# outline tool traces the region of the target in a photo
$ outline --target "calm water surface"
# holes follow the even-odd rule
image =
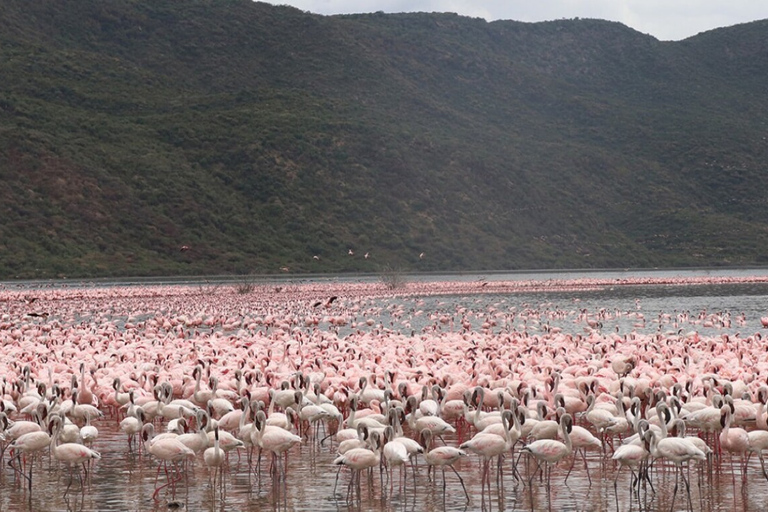
[[[101,433],[94,446],[103,456],[91,469],[83,490],[76,477],[67,497],[63,497],[69,480],[66,468],[45,457],[36,463],[33,474],[33,490],[30,494],[6,464],[1,476],[0,509],[6,511],[51,511],[55,510],[100,511],[188,510],[197,511],[239,511],[279,510],[334,511],[369,510],[379,511],[500,510],[607,511],[620,510],[670,510],[676,471],[671,467],[655,467],[652,471],[655,494],[649,489],[641,490],[639,499],[629,497],[630,474],[625,468],[619,475],[616,494],[612,485],[617,471],[596,452],[587,457],[591,484],[580,458],[567,481],[563,484],[570,462],[564,462],[553,471],[550,488],[537,475],[530,486],[527,478],[535,468],[535,462],[520,461],[519,469],[523,477],[522,483],[513,479],[511,458],[504,461],[502,484],[497,486],[494,467],[490,494],[482,498],[479,459],[471,455],[456,465],[471,497],[468,504],[455,473],[446,471],[446,491],[442,487],[442,475],[438,472],[436,482],[428,482],[424,464],[420,461],[415,484],[410,469],[406,490],[400,491],[397,486],[397,469],[392,497],[385,477],[375,470],[371,478],[363,477],[360,496],[347,499],[349,473],[344,469],[339,476],[338,488],[333,492],[337,468],[331,464],[334,457],[329,446],[319,448],[311,442],[289,452],[286,485],[270,478],[268,460],[263,460],[261,478],[248,466],[246,453],[232,455],[222,490],[210,482],[208,470],[198,460],[191,464],[175,491],[163,490],[152,500],[157,464],[143,456],[128,452],[126,439],[112,418],[95,422]],[[709,469],[704,465],[689,472],[693,510],[713,512],[767,510],[768,506],[768,482],[761,476],[759,461],[751,461],[746,479],[742,479],[737,465],[734,479],[732,466],[727,457]],[[681,482],[674,510],[690,510]],[[160,484],[166,481],[161,471]]]
[[[285,481],[274,480],[268,472],[269,460],[263,460],[261,476],[248,464],[247,453],[231,454],[222,490],[212,485],[200,458],[188,466],[184,479],[172,489],[162,490],[156,500],[151,497],[155,488],[156,462],[127,449],[127,441],[113,417],[94,422],[101,434],[94,446],[103,456],[93,465],[83,488],[76,478],[65,499],[68,478],[67,469],[46,455],[34,464],[34,490],[30,493],[8,465],[6,452],[0,475],[0,511],[46,510],[113,511],[176,510],[209,511],[305,510],[321,511],[544,510],[569,511],[655,510],[748,511],[768,510],[768,485],[754,457],[745,478],[727,457],[689,471],[693,507],[689,507],[682,481],[673,508],[672,497],[676,474],[672,467],[655,466],[651,477],[656,490],[642,489],[639,498],[629,496],[630,473],[624,468],[617,481],[618,494],[614,490],[615,467],[598,452],[587,455],[588,471],[580,459],[564,484],[569,460],[553,470],[551,487],[537,477],[529,484],[528,478],[536,463],[519,462],[524,482],[519,482],[512,476],[512,458],[505,459],[500,486],[495,483],[495,469],[490,493],[481,491],[479,458],[473,454],[456,465],[470,495],[469,504],[454,472],[446,472],[446,488],[443,492],[441,473],[430,483],[422,459],[415,478],[409,473],[406,490],[395,488],[391,498],[386,478],[376,470],[370,478],[364,476],[359,497],[348,498],[349,471],[342,469],[335,494],[335,447],[317,445],[309,441],[289,452]],[[489,308],[507,311],[535,310],[568,312],[549,324],[577,334],[584,326],[576,321],[580,309],[594,312],[604,307],[610,313],[603,322],[602,330],[625,334],[634,331],[644,333],[698,330],[702,335],[731,334],[749,335],[761,330],[760,318],[768,312],[768,285],[737,285],[670,287],[620,287],[581,292],[386,299],[372,299],[368,306],[380,312],[377,321],[401,332],[418,332],[430,322],[425,318],[431,313],[453,313],[460,307],[476,314],[469,319],[476,328]],[[705,327],[700,323],[677,324],[674,320],[657,320],[662,312],[673,316],[685,310],[692,314],[730,313],[734,320],[730,328]],[[497,325],[496,331],[516,329],[534,331],[543,327],[516,318],[513,325]],[[644,327],[637,326],[637,319],[625,313],[640,311],[647,318]],[[743,313],[745,321],[737,323],[735,317]],[[458,440],[449,438],[448,443],[454,446]],[[167,481],[161,471],[160,483]]]

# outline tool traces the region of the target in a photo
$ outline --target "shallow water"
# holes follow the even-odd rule
[[[391,497],[386,479],[375,470],[371,478],[363,477],[359,498],[348,495],[349,472],[343,468],[336,483],[335,447],[307,442],[289,453],[284,481],[270,476],[268,459],[262,461],[260,473],[255,472],[245,453],[231,455],[222,490],[212,485],[200,457],[188,467],[175,489],[163,488],[153,500],[157,462],[127,450],[127,441],[113,417],[94,422],[101,434],[94,446],[103,456],[94,463],[83,487],[76,478],[67,495],[67,469],[45,455],[33,467],[33,489],[31,493],[8,465],[6,452],[0,472],[0,511],[47,510],[114,511],[174,510],[241,511],[276,510],[339,511],[535,510],[598,511],[656,510],[747,511],[768,509],[768,483],[761,473],[759,461],[753,457],[745,479],[727,456],[712,465],[690,470],[691,506],[682,481],[673,506],[672,499],[676,473],[672,466],[664,468],[657,461],[651,477],[656,492],[648,488],[631,498],[629,491],[631,476],[626,468],[620,474],[614,491],[615,469],[607,456],[590,452],[587,471],[579,458],[565,484],[568,460],[553,470],[550,487],[537,476],[528,481],[536,464],[520,461],[521,482],[512,477],[512,456],[504,460],[502,480],[498,486],[493,465],[491,490],[481,491],[481,468],[478,456],[472,455],[456,464],[471,499],[468,504],[456,474],[447,470],[445,492],[439,471],[435,482],[428,481],[426,467],[420,458],[415,479],[409,469],[406,489],[399,490],[396,483]],[[544,323],[574,334],[585,332],[585,325],[578,317],[582,308],[593,313],[604,307],[610,314],[602,322],[602,331],[622,334],[689,331],[695,330],[704,335],[746,335],[763,330],[759,322],[768,307],[768,284],[743,284],[735,285],[663,287],[655,286],[616,287],[588,291],[369,299],[364,306],[377,313],[376,323],[404,333],[424,329],[435,323],[428,316],[443,313],[453,316],[462,308],[476,330],[492,310],[518,313],[504,317],[511,323],[494,326],[492,332],[508,330],[542,331]],[[658,316],[661,312],[674,316],[688,310],[693,318],[714,313],[729,312],[734,322],[730,328],[707,327],[700,321],[680,322]],[[519,314],[527,309],[564,312],[545,321],[532,321]],[[636,312],[643,312],[646,322],[638,328]],[[348,325],[338,330],[340,337],[353,330]],[[740,325],[734,318],[743,312],[746,319]],[[438,328],[459,330],[459,326],[445,325]],[[459,440],[449,437],[446,442],[455,446]],[[167,480],[160,472],[160,486]],[[369,328],[359,323],[355,329]]]
[[[442,487],[442,474],[438,471],[435,482],[428,482],[425,463],[419,459],[415,480],[410,469],[405,490],[398,489],[398,470],[395,471],[394,491],[390,497],[386,473],[375,472],[362,478],[359,499],[354,492],[348,496],[349,471],[342,469],[334,494],[337,468],[331,464],[335,456],[329,444],[320,447],[311,441],[289,452],[285,481],[270,476],[269,460],[261,460],[261,477],[247,461],[247,453],[231,454],[222,489],[213,485],[200,457],[190,464],[174,491],[167,487],[153,500],[157,464],[145,456],[127,450],[126,438],[112,418],[95,422],[101,434],[94,446],[103,456],[93,464],[82,488],[76,476],[66,496],[69,479],[66,468],[45,456],[35,464],[33,472],[33,492],[29,493],[24,480],[20,480],[7,465],[7,453],[1,478],[0,507],[3,511],[43,510],[104,511],[183,510],[230,511],[289,510],[324,511],[371,510],[375,511],[506,510],[604,511],[618,510],[671,510],[676,471],[673,467],[656,463],[651,473],[655,493],[648,488],[640,490],[640,499],[629,496],[630,474],[626,468],[619,474],[616,494],[613,483],[616,472],[609,459],[591,451],[587,457],[588,473],[579,457],[570,476],[564,481],[570,462],[564,461],[552,471],[550,488],[538,475],[529,480],[536,462],[520,460],[521,483],[513,477],[511,456],[504,461],[501,485],[497,485],[495,463],[491,464],[491,490],[481,491],[481,466],[478,456],[472,455],[456,464],[470,497],[468,504],[457,477],[450,469],[446,473],[446,491]],[[768,484],[761,474],[758,459],[751,460],[746,479],[742,479],[738,465],[734,469],[727,456],[709,469],[705,465],[689,470],[692,505],[689,509],[682,481],[672,510],[692,510],[712,512],[765,510],[768,506]],[[161,470],[158,486],[168,481]],[[456,440],[448,438],[447,443],[455,444]]]

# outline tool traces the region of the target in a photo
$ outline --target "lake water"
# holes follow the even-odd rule
[[[393,495],[378,470],[363,478],[360,497],[348,497],[349,471],[342,469],[336,490],[335,448],[308,441],[288,453],[285,481],[273,479],[268,471],[269,461],[263,459],[259,476],[248,462],[246,453],[231,454],[222,489],[213,486],[199,458],[190,464],[174,491],[165,489],[153,500],[157,462],[127,449],[126,439],[113,417],[94,421],[101,434],[93,446],[103,457],[94,463],[84,487],[76,479],[65,498],[68,479],[66,469],[46,454],[33,468],[34,487],[31,493],[8,465],[6,452],[0,477],[0,511],[43,510],[118,511],[168,510],[215,511],[301,510],[314,511],[372,510],[376,511],[509,510],[603,511],[618,510],[658,510],[745,511],[768,510],[768,483],[762,475],[758,459],[754,456],[745,476],[726,454],[709,468],[704,465],[689,470],[692,504],[690,508],[682,483],[672,507],[676,470],[657,462],[651,474],[655,490],[641,489],[639,498],[629,496],[630,474],[624,468],[614,491],[615,466],[598,452],[587,454],[588,471],[579,458],[566,483],[562,483],[570,463],[563,462],[553,470],[551,487],[536,476],[529,485],[528,477],[536,464],[520,461],[523,483],[513,478],[511,457],[503,462],[504,473],[498,486],[493,468],[491,490],[481,491],[479,456],[471,455],[456,465],[470,496],[469,504],[454,472],[447,470],[445,492],[439,471],[434,482],[430,482],[422,459],[414,480],[409,468],[407,487],[400,492],[396,481]],[[545,320],[530,321],[517,313],[507,323],[495,326],[495,331],[514,330],[535,333],[554,327],[576,335],[585,333],[585,324],[577,319],[583,310],[592,314],[604,309],[600,329],[604,332],[653,334],[697,331],[703,336],[746,336],[762,330],[759,317],[768,315],[768,283],[683,286],[620,286],[580,291],[503,294],[481,293],[462,295],[365,298],[360,308],[378,312],[377,324],[405,334],[429,328],[431,315],[463,313],[475,330],[488,318],[488,311],[519,312],[527,310],[550,313]],[[502,280],[501,274],[461,276],[468,280]],[[713,316],[730,318],[730,328],[705,322]],[[552,279],[552,274],[522,274],[525,279]],[[731,275],[764,275],[759,271],[727,271]],[[338,328],[338,337],[346,336],[354,327]],[[625,276],[622,272],[605,272],[599,276]],[[446,436],[448,445],[457,445],[456,436]],[[39,288],[41,283],[23,283],[30,290]],[[712,271],[698,271],[687,275],[712,275]],[[672,277],[686,273],[668,271]],[[360,322],[354,329],[367,328]],[[159,482],[166,482],[162,471]]]
[[[336,471],[330,449],[306,445],[289,453],[285,484],[273,481],[269,474],[267,460],[262,461],[263,474],[260,478],[249,470],[246,454],[232,457],[224,481],[223,491],[211,484],[207,470],[197,461],[189,467],[185,478],[177,484],[175,493],[161,490],[157,500],[152,499],[157,464],[145,457],[127,453],[125,435],[117,430],[113,420],[97,421],[101,436],[95,446],[102,452],[102,459],[95,463],[82,491],[76,478],[66,498],[64,494],[68,481],[66,470],[45,458],[34,467],[33,492],[29,493],[17,480],[7,466],[3,472],[0,508],[5,511],[77,510],[82,511],[142,511],[146,510],[237,511],[285,510],[307,511],[372,510],[379,511],[508,510],[601,511],[616,510],[617,496],[612,485],[616,470],[595,453],[587,458],[592,483],[588,481],[580,458],[565,485],[564,478],[569,464],[564,463],[553,471],[550,489],[537,476],[529,486],[527,477],[536,465],[521,461],[519,469],[524,479],[523,483],[516,482],[512,475],[510,459],[505,461],[502,486],[498,487],[492,475],[491,495],[481,499],[480,465],[476,455],[462,461],[455,466],[463,478],[471,499],[468,504],[455,474],[446,471],[446,491],[441,488],[442,475],[438,472],[437,482],[428,482],[424,465],[420,460],[415,485],[409,469],[407,488],[401,492],[396,485],[390,498],[385,474],[383,489],[379,471],[375,470],[371,479],[363,478],[360,500],[347,498],[348,472],[342,469],[337,490],[333,493]],[[742,479],[736,466],[736,478],[732,476],[733,467],[727,457],[710,471],[704,466],[689,472],[693,510],[710,512],[751,511],[765,510],[768,506],[768,482],[760,475],[760,466],[756,459],[751,462],[746,480]],[[629,497],[630,474],[625,468],[617,481],[619,510],[670,510],[676,470],[657,463],[652,479],[656,493],[642,489],[639,501]],[[682,486],[677,496],[675,510],[689,510]],[[166,482],[161,472],[160,483]]]

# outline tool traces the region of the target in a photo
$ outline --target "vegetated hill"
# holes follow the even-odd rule
[[[390,267],[416,271],[677,266],[763,265],[768,254],[768,139],[768,22],[757,22],[704,33],[681,42],[662,42],[617,23],[582,19],[530,24],[508,21],[489,22],[448,14],[376,14],[327,17],[245,0],[176,1],[5,0],[0,13],[0,278],[30,277],[248,273],[370,271]]]

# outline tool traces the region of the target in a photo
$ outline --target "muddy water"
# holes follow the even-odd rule
[[[415,479],[409,468],[405,489],[399,489],[396,469],[391,496],[386,474],[376,470],[369,476],[363,476],[359,490],[349,486],[350,474],[345,468],[337,475],[337,467],[332,465],[335,449],[326,444],[321,447],[309,441],[288,454],[285,479],[270,475],[269,458],[261,460],[261,472],[256,472],[256,461],[249,465],[247,451],[231,454],[222,486],[213,484],[200,456],[187,468],[177,486],[162,488],[154,498],[157,461],[128,449],[126,438],[113,418],[95,422],[101,434],[94,446],[103,456],[91,467],[82,487],[76,475],[68,491],[69,478],[66,467],[49,458],[47,453],[33,467],[33,488],[30,494],[24,481],[8,466],[6,453],[0,478],[0,511],[44,510],[103,511],[186,510],[195,511],[258,511],[262,510],[311,511],[440,511],[501,510],[614,511],[640,510],[753,511],[768,509],[768,483],[761,473],[759,461],[753,457],[744,479],[737,465],[732,465],[727,456],[707,467],[694,468],[685,473],[690,480],[691,500],[690,506],[682,479],[673,505],[676,470],[657,462],[651,473],[654,492],[646,485],[638,495],[629,496],[630,474],[626,468],[620,472],[614,489],[615,467],[598,452],[588,454],[586,471],[580,457],[566,482],[570,459],[552,470],[550,486],[539,475],[530,480],[536,462],[519,461],[522,482],[513,477],[511,456],[503,462],[501,479],[497,482],[495,463],[491,465],[491,488],[481,491],[481,465],[477,456],[472,455],[456,464],[469,495],[468,503],[456,474],[449,470],[445,474],[445,491],[441,471],[429,482],[424,461],[419,459]],[[157,485],[165,484],[168,480],[161,469]],[[448,439],[448,444],[456,444],[457,439]]]

